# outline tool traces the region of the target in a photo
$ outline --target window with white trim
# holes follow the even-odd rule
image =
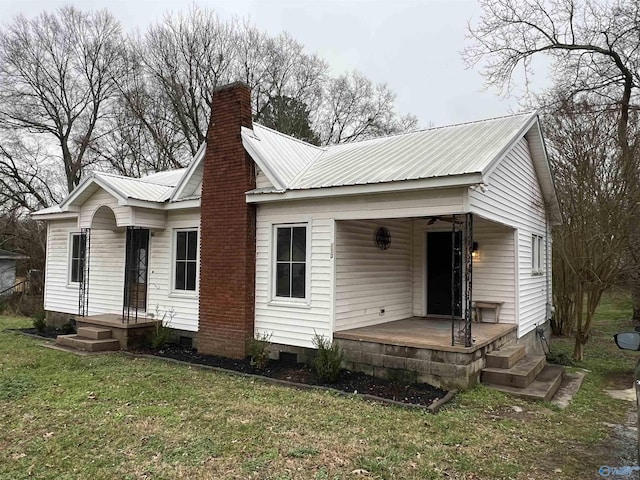
[[[197,282],[197,262],[198,240],[198,232],[196,228],[191,230],[176,230],[175,236],[174,291],[195,291]]]
[[[545,270],[544,265],[544,237],[534,234],[532,236],[532,262],[531,266],[533,275],[543,275]]]
[[[275,237],[274,294],[275,298],[298,299],[305,299],[307,295],[307,224],[296,224],[294,225],[280,225],[275,227]]]
[[[79,283],[82,281],[84,274],[84,269],[86,254],[86,235],[82,233],[72,233],[70,243],[70,260],[69,279],[71,283]]]

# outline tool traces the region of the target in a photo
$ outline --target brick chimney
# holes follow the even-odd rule
[[[255,174],[252,160],[243,147],[241,137],[241,126],[252,128],[250,87],[243,83],[233,83],[214,90],[211,117],[208,131],[204,164],[201,207],[198,351],[204,353],[242,359],[246,353],[246,339],[253,336],[254,327],[255,263],[255,207],[246,203],[245,192],[255,188]]]

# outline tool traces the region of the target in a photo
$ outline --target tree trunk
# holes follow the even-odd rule
[[[635,322],[640,322],[640,287],[633,286],[635,287],[632,290],[633,311],[632,316],[632,320]]]
[[[573,354],[573,359],[577,361],[583,361],[584,357],[584,344],[585,344],[582,339],[582,336],[577,332],[576,332],[574,349]]]

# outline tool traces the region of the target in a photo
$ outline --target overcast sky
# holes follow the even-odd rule
[[[478,18],[481,12],[475,0],[199,0],[198,5],[215,9],[224,18],[247,17],[258,27],[272,34],[287,31],[309,51],[317,53],[328,62],[335,74],[357,69],[377,83],[387,83],[395,93],[398,112],[417,115],[421,127],[444,125],[504,115],[518,110],[517,93],[507,100],[500,98],[496,89],[485,90],[478,69],[465,70],[460,53],[468,41],[465,37],[467,22]],[[83,10],[107,8],[119,19],[126,30],[145,29],[150,23],[162,18],[163,12],[187,10],[192,2],[175,0],[0,0],[0,21],[4,23],[21,13],[28,17],[36,15],[45,9],[53,10],[70,3]],[[538,71],[535,82],[541,87],[547,83],[547,72]]]

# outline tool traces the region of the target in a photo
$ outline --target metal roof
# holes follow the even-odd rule
[[[287,186],[290,190],[404,181],[478,173],[484,173],[505,151],[517,136],[522,135],[535,118],[536,114],[522,114],[470,123],[437,128],[331,147],[322,153]]]
[[[184,169],[159,173],[140,178],[133,178],[104,173],[96,173],[95,177],[103,181],[123,198],[128,198],[146,201],[157,202],[162,202],[169,198],[173,190],[174,186],[184,173]]]
[[[315,146],[276,131],[258,124],[253,124],[253,130],[242,126],[242,138],[243,144],[254,160],[277,189],[287,189],[296,176],[322,154],[326,149]]]

